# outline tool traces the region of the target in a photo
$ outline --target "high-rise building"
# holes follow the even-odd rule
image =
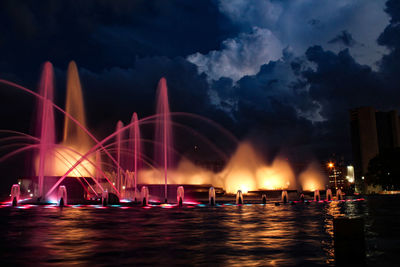
[[[356,188],[361,189],[363,185],[363,176],[367,173],[369,161],[383,151],[400,146],[400,131],[399,118],[396,110],[387,112],[377,111],[372,107],[360,107],[355,109],[350,110],[351,137],[355,175]]]

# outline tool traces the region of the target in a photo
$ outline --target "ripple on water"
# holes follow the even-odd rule
[[[390,232],[398,238],[393,238],[386,230],[382,230],[384,220],[391,219],[389,225],[394,225],[392,213],[393,207],[385,209],[382,198],[358,202],[342,202],[318,203],[276,206],[272,204],[262,205],[223,205],[216,207],[193,205],[189,208],[169,208],[153,207],[147,210],[137,206],[125,210],[118,207],[99,209],[93,206],[68,207],[61,209],[38,206],[22,209],[3,207],[0,211],[2,260],[5,265],[66,265],[121,265],[230,265],[235,266],[252,265],[256,266],[275,265],[333,265],[333,218],[339,216],[364,216],[366,220],[368,259],[371,263],[382,259],[383,255],[390,260],[391,255],[385,255],[385,249],[392,250],[384,243],[399,247],[400,230]],[[383,245],[370,245],[377,240]]]

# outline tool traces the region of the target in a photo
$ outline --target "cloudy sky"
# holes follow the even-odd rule
[[[368,105],[384,110],[400,108],[400,2],[395,0],[213,0],[191,1],[186,0],[88,1],[6,1],[0,1],[0,78],[10,80],[36,90],[42,64],[49,59],[54,65],[57,83],[56,102],[62,106],[65,92],[65,74],[69,60],[75,60],[78,64],[85,97],[89,127],[101,137],[110,133],[118,119],[128,122],[134,110],[142,117],[154,113],[156,84],[163,75],[167,78],[172,110],[196,113],[211,118],[225,127],[241,139],[250,138],[261,144],[263,149],[285,149],[300,160],[305,153],[323,159],[334,153],[351,160],[350,136],[348,109]],[[1,128],[29,131],[33,104],[31,98],[0,85],[1,108]]]

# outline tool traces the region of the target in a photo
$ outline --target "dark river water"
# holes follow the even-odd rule
[[[300,266],[334,265],[333,234],[333,218],[337,216],[356,217],[363,217],[365,221],[367,264],[371,266],[398,266],[400,247],[400,198],[387,196],[368,197],[365,201],[355,201],[274,206],[273,202],[266,205],[255,204],[238,206],[234,205],[222,205],[215,207],[204,205],[187,205],[181,208],[172,206],[132,207],[69,206],[61,209],[53,206],[22,206],[18,208],[0,206],[0,226],[1,266],[110,266],[114,265],[137,266],[167,266],[174,265],[189,266],[193,265],[212,266]]]

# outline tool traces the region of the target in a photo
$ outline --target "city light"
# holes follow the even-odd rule
[[[354,183],[355,180],[354,175],[354,167],[350,165],[348,166],[347,167],[347,172],[346,179],[349,181],[347,182]]]

